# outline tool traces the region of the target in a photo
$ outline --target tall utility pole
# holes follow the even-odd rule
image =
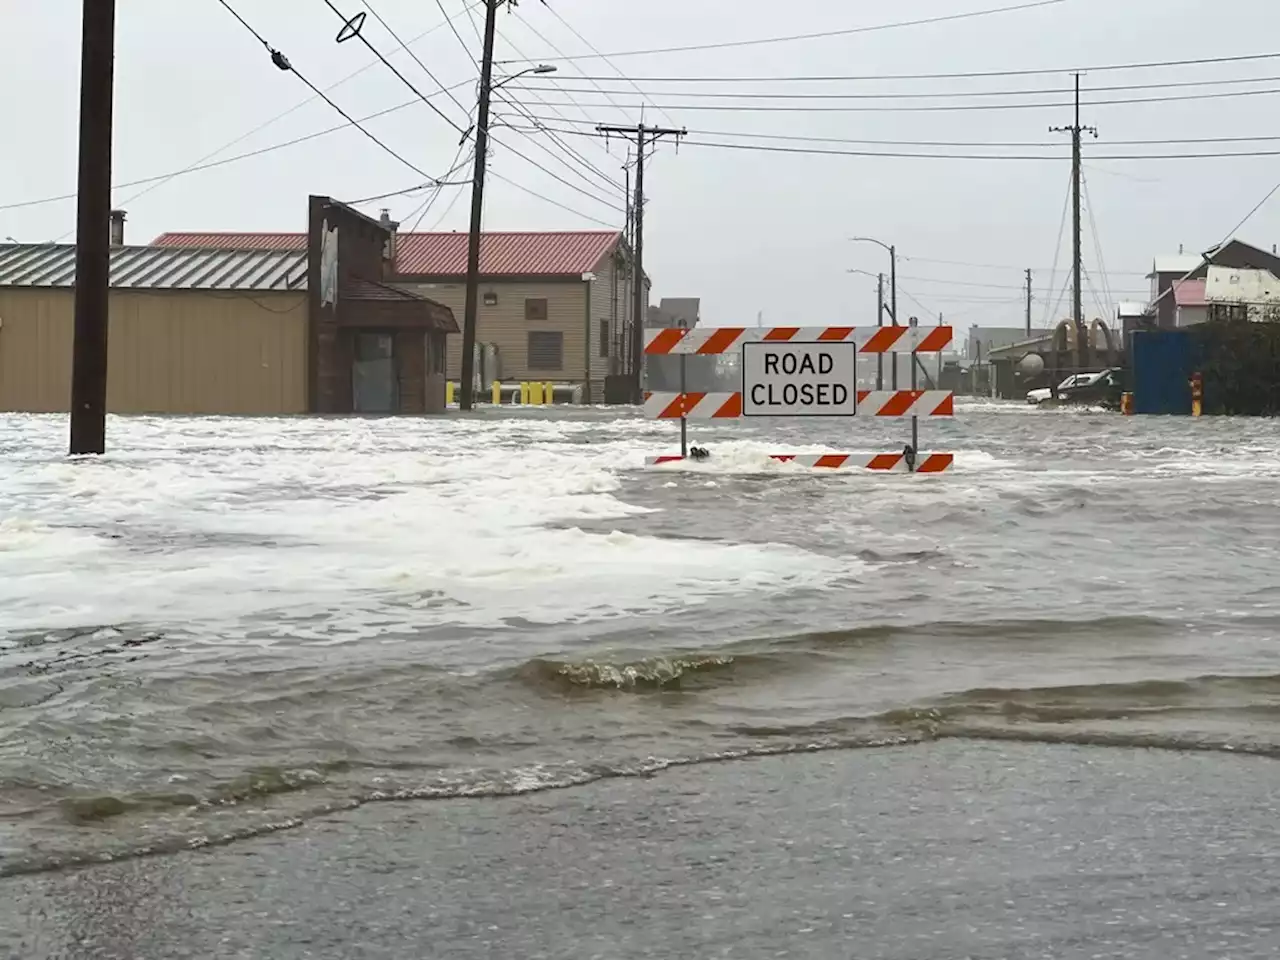
[[[884,305],[884,275],[882,271],[878,274],[877,297],[877,327],[883,327]],[[876,391],[883,390],[883,353],[878,352],[876,356],[877,369],[876,378]]]
[[[645,307],[644,271],[643,266],[644,176],[645,151],[648,145],[665,136],[683,137],[688,132],[684,129],[649,127],[642,123],[632,127],[601,125],[596,127],[597,132],[605,133],[634,134],[636,138],[636,170],[634,202],[634,245],[633,310],[631,347],[632,361],[631,371],[633,403],[638,405],[643,403],[642,373],[643,369],[643,331]]]
[[[1026,306],[1025,321],[1026,327],[1025,331],[1028,338],[1030,338],[1032,331],[1032,271],[1029,267],[1025,272],[1026,284]]]
[[[459,404],[460,410],[472,410],[474,399],[475,354],[484,182],[486,169],[489,113],[492,88],[492,74],[497,8],[505,0],[483,0],[486,8],[475,138],[475,153],[473,173],[463,328],[461,376]]]
[[[1074,123],[1068,127],[1050,127],[1050,132],[1070,132],[1072,136],[1072,200],[1073,222],[1073,322],[1077,352],[1077,365],[1082,367],[1084,362],[1085,341],[1082,296],[1081,161],[1082,157],[1081,144],[1082,133],[1088,132],[1097,138],[1097,128],[1082,126],[1080,120],[1080,73],[1075,73]]]
[[[79,140],[79,154],[73,361],[70,412],[70,455],[105,453],[108,331],[113,102],[115,0],[83,0]]]
[[[632,205],[630,150],[624,167],[625,181],[625,217],[624,238],[629,250],[633,249],[634,211]],[[630,312],[624,302],[624,306],[622,310],[623,322],[617,336],[618,352],[622,365],[622,371],[631,371],[630,348],[632,338],[630,333],[634,318],[627,322]],[[627,302],[632,299],[632,274],[634,270],[634,263],[632,263],[627,278],[628,283]]]

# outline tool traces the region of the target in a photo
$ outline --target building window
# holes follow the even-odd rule
[[[598,356],[602,358],[607,358],[610,354],[609,344],[610,338],[610,322],[606,319],[598,321]]]
[[[556,331],[530,331],[527,340],[527,368],[531,371],[561,371],[563,367],[563,333]]]
[[[546,321],[548,317],[548,302],[546,298],[531,298],[525,300],[525,320],[528,322],[537,322]]]

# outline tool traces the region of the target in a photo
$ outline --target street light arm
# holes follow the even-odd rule
[[[490,90],[497,90],[509,83],[526,75],[533,74],[547,74],[556,72],[557,68],[553,65],[540,64],[535,66],[527,68],[501,80],[492,86]]]
[[[862,236],[849,238],[851,242],[870,242],[878,245],[887,251],[892,252],[893,248],[889,245],[877,239],[869,237],[863,237]]]

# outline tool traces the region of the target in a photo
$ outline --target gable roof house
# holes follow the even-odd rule
[[[480,256],[480,298],[477,308],[477,382],[483,390],[490,381],[546,380],[584,385],[584,401],[602,400],[605,376],[623,372],[632,308],[632,257],[621,231],[492,231],[482,234]],[[379,222],[391,232],[385,283],[447,306],[461,325],[464,312],[468,234],[461,232],[400,233],[385,210]],[[299,233],[163,233],[152,242],[159,247],[231,247],[244,250],[293,250],[305,248],[307,236]],[[460,379],[461,350],[449,350],[446,372],[449,379]]]

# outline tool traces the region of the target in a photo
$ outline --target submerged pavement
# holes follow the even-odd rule
[[[602,958],[882,958],[886,960],[1266,959],[1280,955],[1280,847],[1274,806],[1280,766],[1267,758],[1148,750],[945,741],[915,746],[806,754],[708,765],[513,798],[376,804],[290,830],[225,847],[0,880],[0,956],[38,960],[148,960],[175,957],[262,958]]]

